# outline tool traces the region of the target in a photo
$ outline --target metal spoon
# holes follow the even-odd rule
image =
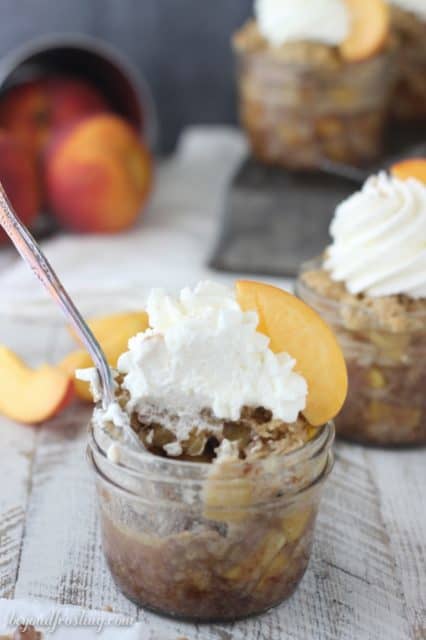
[[[16,215],[0,181],[0,224],[8,235],[23,259],[62,310],[66,318],[73,326],[90,355],[96,367],[102,385],[102,405],[105,410],[115,399],[113,378],[105,355],[101,347],[54,271],[38,244],[25,226]],[[141,450],[142,444],[129,424],[123,427],[125,439]]]

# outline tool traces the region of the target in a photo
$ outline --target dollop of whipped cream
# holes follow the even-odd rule
[[[421,18],[421,19],[426,20],[426,0],[390,0],[392,5],[399,7],[399,8],[414,14]]]
[[[334,46],[340,45],[347,37],[350,29],[350,17],[343,0],[312,0],[308,2],[301,0],[255,0],[255,15],[260,32],[272,46],[280,46],[287,42],[294,41],[312,41]]]
[[[242,311],[232,290],[210,282],[201,282],[194,289],[184,288],[178,297],[169,296],[163,290],[153,290],[148,298],[146,309],[150,320],[150,329],[131,338],[128,351],[119,358],[118,370],[124,376],[122,386],[129,392],[128,413],[136,412],[140,417],[152,415],[153,409],[159,421],[163,412],[179,418],[166,425],[176,433],[177,440],[184,440],[194,426],[194,417],[207,409],[217,418],[223,420],[239,420],[243,406],[256,407],[261,406],[272,411],[274,417],[290,423],[295,421],[306,405],[307,385],[303,377],[294,371],[295,361],[286,353],[274,354],[269,347],[269,338],[256,331],[258,317],[256,313]]]
[[[361,190],[350,197],[337,207],[330,229],[333,242],[328,250],[324,265],[334,281],[344,281],[348,290],[353,294],[364,293],[373,297],[404,294],[413,298],[426,298],[426,186],[416,179],[400,180],[383,172],[368,179]]]

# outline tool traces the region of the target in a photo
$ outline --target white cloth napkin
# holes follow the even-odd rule
[[[109,309],[140,308],[145,292],[154,285],[175,289],[212,275],[205,265],[216,234],[225,186],[246,150],[244,138],[237,130],[229,127],[196,127],[184,133],[174,156],[160,163],[156,175],[154,192],[149,208],[137,227],[117,236],[94,235],[84,236],[61,234],[43,243],[46,255],[69,291],[85,312],[95,311],[100,305]],[[0,270],[0,313],[38,316],[58,314],[53,304],[23,263],[16,259],[11,265]],[[222,275],[214,274],[215,278],[227,279]],[[9,253],[2,260],[11,260]]]

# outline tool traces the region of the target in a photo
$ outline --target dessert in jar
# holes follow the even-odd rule
[[[372,160],[380,154],[389,98],[394,82],[394,43],[390,30],[389,9],[383,0],[312,0],[305,2],[290,0],[255,0],[255,19],[248,22],[234,35],[233,44],[236,55],[240,106],[240,119],[248,135],[254,155],[261,161],[291,168],[316,168],[325,159],[351,164],[361,164]]]
[[[426,444],[426,185],[418,178],[408,177],[410,170],[426,177],[426,160],[413,160],[395,168],[395,176],[382,173],[369,179],[361,190],[338,206],[330,228],[332,242],[322,257],[303,266],[297,287],[298,295],[317,310],[334,328],[346,357],[349,380],[348,398],[342,411],[336,420],[336,434],[354,441],[379,445],[409,445]]]
[[[280,603],[293,592],[305,572],[310,556],[315,521],[323,486],[332,466],[333,416],[339,411],[346,394],[347,377],[343,355],[331,330],[315,312],[295,297],[275,287],[253,282],[238,282],[235,291],[212,283],[200,283],[194,290],[184,289],[177,298],[154,290],[146,303],[150,328],[130,339],[128,351],[122,355],[114,372],[117,400],[106,409],[96,407],[91,425],[88,457],[96,477],[104,550],[111,572],[120,589],[137,604],[173,616],[194,620],[230,620],[258,613]],[[141,452],[130,449],[119,439],[122,420],[129,420],[144,446]],[[94,398],[99,398],[95,371],[85,369],[78,377],[91,381]]]
[[[392,114],[397,118],[406,121],[421,121],[426,122],[426,2],[422,0],[391,0],[391,10],[392,26],[397,38],[399,46],[398,63],[398,80],[391,103]]]

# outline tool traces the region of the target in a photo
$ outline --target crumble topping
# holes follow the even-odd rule
[[[262,407],[243,407],[240,418],[236,421],[217,419],[210,409],[205,409],[198,415],[192,415],[193,426],[185,440],[177,440],[175,426],[181,417],[149,405],[142,413],[132,412],[130,419],[131,427],[137,433],[145,448],[153,454],[200,462],[213,462],[224,455],[228,457],[232,454],[235,459],[253,460],[286,453],[300,447],[312,438],[317,429],[309,424],[301,414],[294,423],[287,423],[274,418],[272,412]],[[129,400],[129,393],[123,386],[123,375],[115,374],[115,381],[117,385],[117,401],[124,411]]]
[[[339,304],[336,310],[339,315],[344,326],[349,329],[360,330],[378,329],[392,333],[410,333],[418,331],[424,331],[426,327],[426,298],[415,299],[405,295],[396,295],[381,297],[373,297],[363,294],[352,295],[346,288],[344,283],[333,281],[329,273],[324,269],[316,269],[304,272],[301,277],[302,282],[315,293]]]
[[[234,36],[233,43],[237,51],[253,53],[256,52],[266,52],[282,61],[293,63],[305,63],[323,65],[334,67],[338,67],[342,62],[337,48],[324,44],[315,42],[299,41],[286,42],[280,46],[272,46],[260,32],[255,20],[251,20],[244,25]]]
[[[403,45],[415,38],[420,42],[424,40],[424,30],[425,22],[418,16],[413,13],[393,5],[391,8],[391,19],[393,24],[397,31],[400,42]]]
[[[281,61],[296,64],[308,64],[312,66],[328,67],[332,69],[337,69],[348,64],[341,55],[338,47],[316,42],[304,40],[286,42],[279,46],[270,44],[266,38],[262,35],[258,27],[256,20],[253,19],[246,22],[241,29],[238,30],[233,37],[233,44],[237,52],[246,53],[251,53],[262,52]],[[395,37],[390,35],[384,49],[394,49],[396,42]]]

